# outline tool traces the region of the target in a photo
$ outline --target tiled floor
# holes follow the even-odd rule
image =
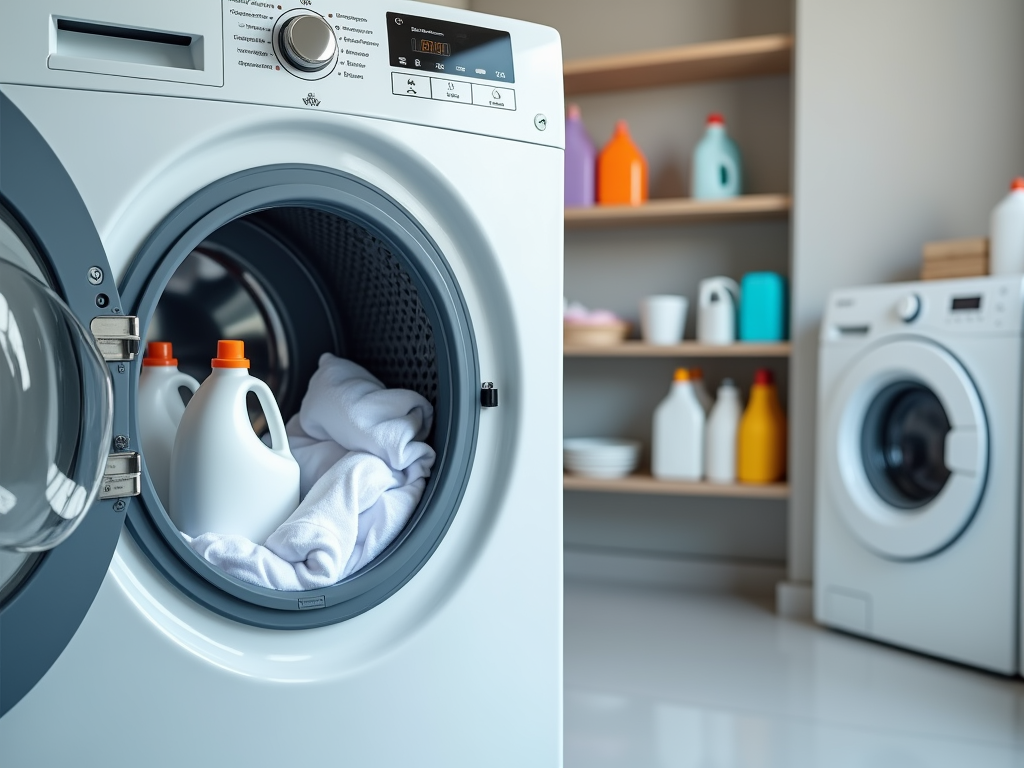
[[[565,594],[565,767],[573,768],[1024,768],[1024,682],[979,672],[774,616],[769,606],[723,595],[646,590],[566,583]]]

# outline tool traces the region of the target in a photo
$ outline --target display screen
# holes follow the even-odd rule
[[[953,297],[951,307],[952,311],[971,310],[977,310],[981,308],[982,297],[978,296],[974,296],[970,297]]]
[[[493,81],[515,83],[512,54],[511,35],[507,32],[452,22],[387,12],[390,61],[392,66],[410,70]]]

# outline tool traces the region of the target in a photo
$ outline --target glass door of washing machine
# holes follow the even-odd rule
[[[0,717],[18,703],[49,670],[77,630],[99,590],[123,525],[126,502],[99,501],[115,448],[112,433],[119,412],[110,366],[88,326],[96,318],[120,312],[120,299],[111,282],[109,264],[94,223],[73,181],[43,138],[4,95],[0,94],[0,245]]]

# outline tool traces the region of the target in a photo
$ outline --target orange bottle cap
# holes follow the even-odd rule
[[[218,340],[218,346],[217,357],[211,360],[211,364],[213,368],[243,368],[248,369],[250,366],[250,360],[244,357],[244,342],[240,340]]]
[[[147,344],[147,354],[142,361],[144,366],[177,366],[178,360],[173,357],[172,345],[170,342],[158,341],[152,341]]]
[[[755,373],[754,384],[767,385],[774,383],[774,377],[772,371],[768,369],[758,369]]]
[[[1024,177],[1016,177],[1012,182],[1010,187],[1011,191],[1019,190],[1024,189]]]
[[[710,113],[707,118],[707,125],[725,125],[725,120],[722,114],[718,113]]]
[[[674,375],[674,381],[676,382],[691,381],[691,372],[686,368],[676,368]]]
[[[702,369],[699,367],[694,367],[690,369],[690,378],[693,380],[702,380],[703,378]]]

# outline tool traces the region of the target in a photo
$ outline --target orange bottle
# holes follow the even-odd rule
[[[786,419],[780,404],[772,373],[766,369],[758,369],[756,373],[748,404],[741,418],[737,440],[737,480],[742,483],[764,484],[783,480],[786,472]]]
[[[616,123],[615,131],[612,138],[599,154],[597,162],[597,203],[609,205],[640,205],[648,199],[648,172],[646,159],[631,139],[627,124],[623,119]]]

